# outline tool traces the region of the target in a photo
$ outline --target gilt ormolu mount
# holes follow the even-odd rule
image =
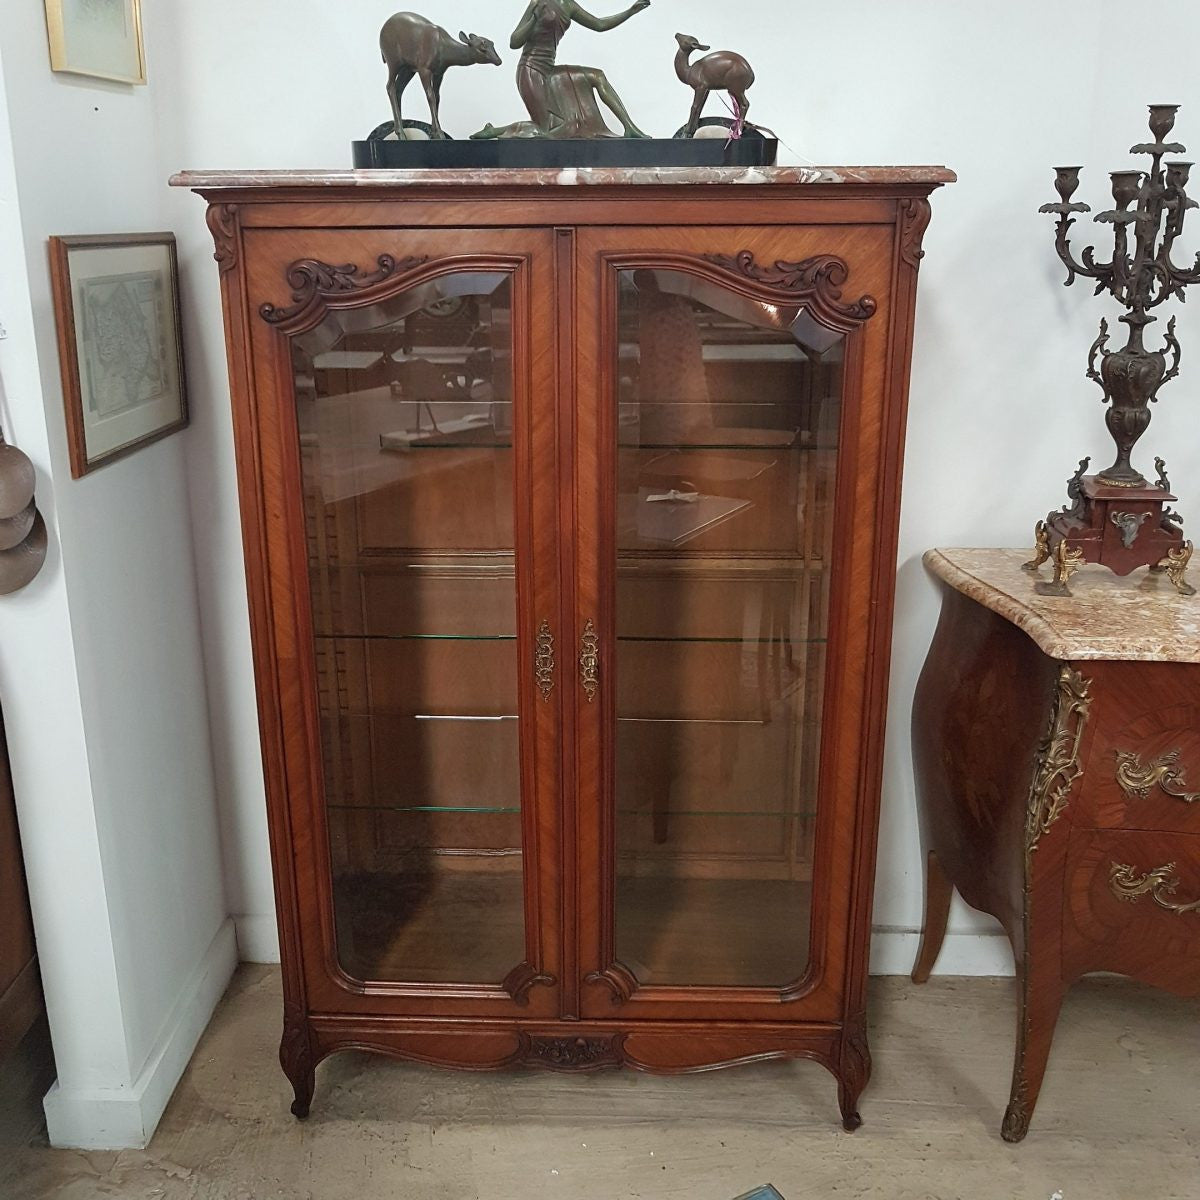
[[[1093,218],[1115,229],[1112,261],[1099,263],[1090,245],[1077,261],[1067,239],[1076,214],[1091,211],[1088,205],[1071,201],[1079,183],[1080,167],[1057,167],[1055,185],[1061,201],[1042,206],[1041,212],[1058,214],[1056,249],[1068,271],[1067,286],[1079,275],[1096,280],[1096,294],[1107,291],[1129,311],[1118,318],[1130,329],[1125,347],[1108,351],[1109,329],[1104,320],[1090,353],[1087,375],[1103,389],[1107,426],[1118,448],[1115,462],[1097,475],[1085,474],[1091,460],[1083,459],[1068,485],[1069,505],[1038,523],[1036,556],[1025,568],[1036,572],[1043,562],[1054,561],[1054,581],[1037,585],[1042,592],[1066,595],[1071,574],[1084,562],[1101,563],[1123,577],[1142,565],[1167,574],[1180,592],[1190,595],[1196,591],[1183,578],[1194,547],[1183,537],[1183,518],[1168,506],[1172,496],[1164,460],[1156,458],[1157,480],[1152,485],[1131,463],[1132,450],[1151,422],[1151,409],[1162,386],[1178,375],[1181,355],[1173,318],[1168,322],[1163,350],[1146,350],[1145,329],[1157,319],[1149,313],[1172,297],[1183,300],[1186,286],[1200,281],[1200,255],[1191,269],[1178,268],[1172,260],[1173,247],[1183,228],[1186,211],[1198,204],[1186,195],[1191,162],[1163,162],[1164,155],[1185,153],[1185,146],[1168,141],[1178,105],[1152,105],[1149,124],[1154,141],[1133,146],[1130,153],[1150,155],[1151,169],[1111,172],[1114,207]]]

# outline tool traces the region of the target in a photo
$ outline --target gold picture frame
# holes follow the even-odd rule
[[[180,308],[176,240],[170,233],[50,237],[50,265],[72,478],[77,478],[186,427],[189,423]]]
[[[45,0],[51,70],[140,86],[146,83],[146,64],[141,15],[141,0]]]

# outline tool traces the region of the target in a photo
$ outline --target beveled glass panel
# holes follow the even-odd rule
[[[796,309],[757,303],[678,270],[623,271],[620,278],[616,656],[616,956],[645,985],[784,986],[803,977],[809,958],[812,874],[844,342]]]
[[[331,314],[319,328],[295,339],[293,350],[321,727],[321,756],[333,872],[333,897],[338,960],[349,976],[375,981],[498,984],[525,957],[519,756],[510,277],[503,273],[452,274],[366,309]]]

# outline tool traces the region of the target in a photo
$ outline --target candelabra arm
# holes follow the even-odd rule
[[[1109,337],[1109,332],[1107,320],[1102,318],[1100,325],[1100,333],[1089,351],[1087,378],[1096,382],[1103,392],[1105,403],[1109,399],[1108,390],[1096,365],[1097,356],[1103,356]]]
[[[1168,324],[1165,336],[1166,347],[1164,353],[1170,353],[1173,359],[1172,364],[1163,377],[1151,398],[1152,403],[1158,400],[1158,391],[1166,384],[1178,376],[1182,355],[1181,345],[1175,335],[1176,319],[1173,315]]]
[[[1190,270],[1186,270],[1175,266],[1168,253],[1166,260],[1166,266],[1170,274],[1173,293],[1182,299],[1183,288],[1194,283],[1200,282],[1200,253],[1197,254],[1195,265]]]
[[[1064,214],[1057,223],[1055,247],[1059,257],[1068,270],[1068,276],[1063,286],[1070,286],[1077,275],[1100,281],[1100,290],[1110,285],[1112,278],[1112,264],[1096,264],[1093,257],[1095,248],[1089,247],[1083,252],[1082,261],[1076,260],[1072,253],[1068,236],[1071,227],[1075,223],[1074,219]]]

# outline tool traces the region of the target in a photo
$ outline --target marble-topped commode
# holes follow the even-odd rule
[[[999,549],[932,549],[925,554],[924,563],[930,572],[960,592],[1002,616],[1023,630],[1047,656],[1060,660],[1143,660],[1200,663],[1200,596],[1181,596],[1166,576],[1140,571],[1122,579],[1101,566],[1085,565],[1072,578],[1068,597],[1044,596],[1034,590],[1038,578],[1021,568],[1032,557],[1029,550]]]

